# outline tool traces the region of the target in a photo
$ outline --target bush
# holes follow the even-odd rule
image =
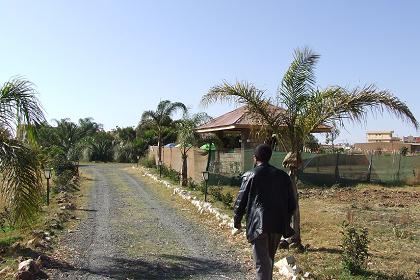
[[[139,159],[139,164],[147,168],[152,168],[156,167],[155,161],[154,159],[150,159],[147,157],[143,157]]]
[[[0,230],[4,232],[6,232],[9,230],[13,229],[13,224],[14,226],[12,215],[9,209],[5,207],[0,213]]]
[[[162,170],[162,176],[169,178],[171,180],[176,183],[179,183],[180,179],[180,173],[173,169],[167,167],[163,165],[161,166]]]
[[[228,192],[224,195],[222,200],[225,205],[229,208],[233,208],[233,202],[234,198],[232,194]]]
[[[53,190],[56,194],[62,191],[67,192],[71,192],[79,190],[79,179],[77,175],[71,170],[66,170],[62,172],[57,176],[53,178],[54,186]]]
[[[189,178],[188,180],[187,187],[188,189],[193,191],[194,190],[198,189],[199,187],[199,185],[198,185],[194,182],[192,178]]]
[[[362,272],[366,267],[367,258],[369,257],[368,250],[368,233],[367,228],[359,229],[352,225],[346,222],[343,222],[342,229],[342,244],[341,246],[343,250],[342,255],[342,265],[343,269],[351,274],[358,274]]]
[[[56,176],[60,176],[63,172],[68,171],[69,171],[73,174],[71,175],[77,175],[77,166],[71,161],[67,160],[67,158],[63,155],[59,155],[55,156],[51,163]]]

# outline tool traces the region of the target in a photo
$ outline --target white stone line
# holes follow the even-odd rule
[[[157,176],[151,173],[145,168],[140,167],[138,168],[143,174],[143,176],[148,177],[157,182],[163,185],[167,188],[173,190],[173,195],[178,195],[183,199],[188,201],[196,207],[198,212],[202,214],[206,213],[211,214],[219,221],[219,227],[226,227],[233,230],[233,219],[227,215],[220,212],[220,209],[213,207],[212,203],[201,201],[196,197],[189,191],[179,187],[177,187],[165,180],[161,179]],[[244,231],[243,233],[244,237],[246,234]]]

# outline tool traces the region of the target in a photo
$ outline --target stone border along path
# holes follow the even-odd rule
[[[228,215],[220,213],[219,209],[213,207],[211,203],[199,200],[188,191],[178,187],[175,187],[165,180],[160,179],[160,178],[153,174],[148,172],[146,168],[142,167],[138,168],[143,174],[143,176],[147,176],[157,182],[162,184],[166,187],[173,190],[173,194],[179,195],[182,199],[190,201],[197,209],[200,214],[207,213],[213,214],[216,219],[220,222],[219,225],[221,227],[227,227],[230,229],[234,230],[233,223],[233,218],[230,218]],[[300,267],[296,265],[296,261],[293,256],[288,256],[276,262],[275,267],[280,271],[278,272],[287,279],[297,280],[300,279],[304,280],[312,275],[308,272],[304,272]],[[242,232],[242,236],[246,237],[246,232]]]
[[[226,214],[221,213],[219,209],[214,207],[211,203],[202,201],[197,199],[197,197],[193,196],[190,191],[188,191],[179,187],[176,187],[167,181],[161,179],[157,176],[149,172],[146,168],[142,167],[133,167],[132,168],[140,170],[144,174],[142,175],[148,177],[170,189],[173,189],[173,194],[177,194],[183,199],[188,201],[195,206],[200,214],[207,213],[212,214],[220,222],[219,225],[221,227],[226,227],[229,229],[234,230],[233,218],[231,218]],[[242,236],[246,237],[246,232],[242,232]]]

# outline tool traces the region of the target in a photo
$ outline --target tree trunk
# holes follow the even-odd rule
[[[162,140],[160,135],[159,134],[158,141],[158,165],[162,160]]]
[[[183,154],[182,157],[182,178],[181,182],[182,186],[187,186],[188,181],[187,164],[187,154]]]
[[[294,243],[298,246],[301,246],[300,219],[300,213],[299,198],[297,186],[297,173],[298,169],[296,168],[291,168],[290,171],[290,176],[292,184],[293,193],[295,197],[296,203],[296,209],[292,217],[292,227],[295,232],[294,236],[292,238],[292,243]]]

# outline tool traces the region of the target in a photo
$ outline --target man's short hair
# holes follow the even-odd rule
[[[261,144],[257,146],[254,153],[256,160],[263,162],[268,162],[270,159],[272,155],[272,151],[271,147],[267,144]]]

